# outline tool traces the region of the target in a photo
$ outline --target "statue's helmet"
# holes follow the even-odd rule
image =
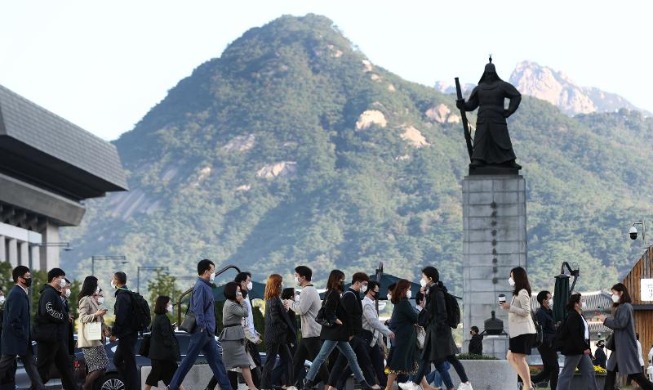
[[[492,63],[492,59],[491,56],[489,61],[485,66],[484,72],[480,80],[479,79],[479,84],[485,82],[490,82],[494,81],[501,80],[497,74],[495,65]]]
[[[495,66],[492,62],[488,62],[490,63],[486,64],[484,71],[486,73],[495,73],[496,75],[496,70]]]

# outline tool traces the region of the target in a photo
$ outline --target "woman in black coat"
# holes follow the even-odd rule
[[[557,347],[565,357],[565,362],[559,377],[557,388],[559,390],[571,390],[571,380],[577,366],[580,370],[583,380],[589,390],[598,390],[595,378],[595,371],[591,360],[590,339],[590,332],[589,325],[582,315],[584,302],[581,302],[581,294],[575,293],[570,296],[567,305],[568,315],[566,320],[560,327],[557,337],[556,342]]]
[[[409,301],[410,288],[411,284],[408,280],[402,279],[397,282],[392,294],[392,302],[394,305],[391,320],[394,327],[395,339],[394,349],[391,357],[387,364],[389,371],[386,387],[386,390],[390,390],[398,374],[413,374],[417,369],[417,338],[415,325],[417,324],[417,313]]]
[[[146,380],[145,390],[149,390],[152,386],[157,387],[159,381],[163,381],[168,386],[178,366],[176,361],[180,360],[180,354],[178,342],[175,336],[173,328],[167,315],[168,312],[172,312],[172,305],[170,297],[166,296],[159,296],[156,301],[154,311],[155,317],[152,323],[149,356],[152,362],[152,369]]]
[[[308,390],[313,388],[315,384],[314,380],[320,368],[334,348],[338,348],[339,351],[346,356],[350,367],[355,377],[361,384],[362,390],[367,390],[372,388],[365,379],[354,352],[348,341],[353,335],[353,330],[349,323],[347,314],[340,302],[342,293],[344,289],[345,274],[339,270],[332,270],[327,281],[327,289],[323,303],[325,315],[329,322],[336,325],[329,327],[323,325],[320,336],[323,341],[320,351],[312,363],[311,367],[306,376],[304,385],[304,389]]]

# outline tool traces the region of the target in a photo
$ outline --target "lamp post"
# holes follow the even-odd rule
[[[156,270],[168,271],[168,267],[166,266],[138,266],[137,269],[137,293],[140,293],[140,272],[141,270],[145,270],[158,271]]]
[[[92,270],[91,275],[95,276],[95,261],[111,260],[114,261],[121,261],[122,264],[127,264],[127,260],[126,256],[122,255],[93,255],[95,256],[91,256],[92,268]]]

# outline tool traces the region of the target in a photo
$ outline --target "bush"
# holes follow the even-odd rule
[[[456,356],[460,360],[499,360],[499,359],[493,356],[485,355],[473,354],[467,353],[463,353]]]

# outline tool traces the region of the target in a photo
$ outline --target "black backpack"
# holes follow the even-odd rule
[[[134,315],[135,320],[136,330],[141,331],[145,331],[150,325],[151,321],[151,317],[150,308],[148,303],[143,296],[136,292],[128,291],[131,297],[132,305],[132,311]]]
[[[461,319],[460,308],[456,297],[453,295],[445,291],[443,291],[445,302],[447,317],[447,324],[452,328],[457,328],[460,323]]]

